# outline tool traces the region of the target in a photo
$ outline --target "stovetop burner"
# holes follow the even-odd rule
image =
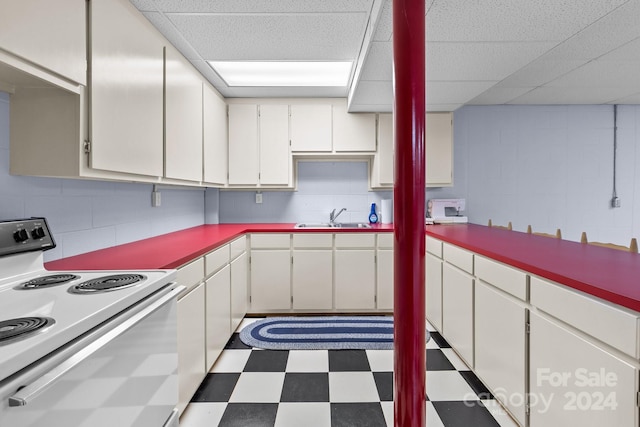
[[[86,294],[103,292],[117,290],[134,286],[147,278],[143,275],[137,274],[114,274],[116,275],[105,276],[83,282],[79,284],[70,287],[68,291],[71,293],[82,294]]]
[[[6,344],[19,339],[25,338],[35,333],[42,331],[55,323],[54,319],[46,317],[22,317],[24,318],[19,318],[2,321],[0,321],[0,345]]]
[[[56,275],[51,275],[39,277],[20,284],[15,289],[23,290],[43,288],[63,284],[79,278],[79,276],[72,274],[54,274]]]

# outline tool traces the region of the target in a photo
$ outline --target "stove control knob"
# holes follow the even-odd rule
[[[45,233],[43,228],[41,227],[37,227],[32,230],[31,234],[34,239],[39,239],[45,237]]]
[[[28,240],[29,236],[26,230],[24,229],[17,230],[19,231],[14,232],[13,236],[16,242],[20,243],[21,242]]]

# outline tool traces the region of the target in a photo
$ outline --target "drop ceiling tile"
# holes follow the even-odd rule
[[[186,41],[182,35],[168,19],[163,14],[156,12],[143,12],[143,14],[172,44],[175,47],[189,60],[199,59],[199,55],[191,45]]]
[[[358,84],[351,101],[352,104],[375,105],[386,105],[391,106],[393,102],[393,90],[391,81],[365,81],[361,80]]]
[[[427,102],[429,105],[438,104],[463,104],[474,98],[496,84],[498,81],[427,81]]]
[[[617,99],[611,102],[613,104],[625,104],[640,105],[640,92],[637,93],[632,95]]]
[[[130,0],[130,3],[134,5],[138,10],[143,11],[157,11],[158,9],[154,0]]]
[[[235,15],[208,15],[174,14],[168,15],[175,26],[201,55],[206,60],[355,60],[359,51],[368,17],[366,13],[339,13],[331,14]]]
[[[604,104],[628,95],[628,91],[623,88],[588,87],[580,87],[562,88],[545,86],[537,88],[509,102],[509,104]]]
[[[640,1],[632,0],[608,15],[598,20],[578,34],[562,43],[547,54],[545,59],[554,60],[593,59],[605,54],[635,39],[640,37]]]
[[[506,88],[529,87],[535,87],[543,85],[585,64],[588,60],[553,60],[539,59],[529,64],[502,80],[497,86]]]
[[[392,60],[393,62],[392,46],[392,42],[374,42],[370,45],[360,78],[362,80],[383,80],[392,81]]]
[[[496,105],[505,104],[534,89],[534,87],[500,87],[497,85],[490,88],[468,102],[467,105]]]
[[[640,61],[640,37],[636,39],[615,49],[604,55],[598,58],[598,60],[607,61],[627,61],[631,60]]]
[[[567,1],[547,0],[525,1],[501,0],[466,1],[462,3],[458,0],[436,0],[427,15],[426,35],[428,41],[544,41],[563,40],[579,31],[596,20],[628,1],[629,0],[581,0]]]
[[[319,97],[326,98],[346,98],[348,89],[339,87],[231,87],[224,90],[226,97],[274,98],[283,97],[298,98],[302,97],[307,98],[315,98]]]
[[[463,104],[432,104],[428,102],[427,103],[427,112],[452,112],[463,106]]]
[[[540,56],[555,44],[547,42],[506,42],[502,43],[488,42],[477,43],[427,42],[427,80],[501,80],[525,66]]]
[[[321,1],[303,0],[255,0],[249,1],[227,0],[130,0],[134,5],[144,7],[154,7],[163,12],[178,13],[184,12],[207,13],[259,13],[302,12],[308,13],[321,12],[342,12],[367,11],[371,9],[372,0],[352,0],[348,1],[336,0],[325,0]]]
[[[390,41],[392,36],[392,0],[385,0],[381,14],[381,15],[377,24],[373,39],[375,41],[381,41],[383,42]]]
[[[640,60],[636,61],[605,61],[597,60],[589,62],[578,68],[548,83],[547,86],[552,87],[567,87],[565,88],[580,87],[584,88],[592,86],[609,87],[626,87],[633,93],[640,91]]]

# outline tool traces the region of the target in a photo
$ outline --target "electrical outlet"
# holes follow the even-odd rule
[[[260,192],[256,193],[255,202],[255,203],[260,204],[263,202],[262,193],[258,193]]]
[[[621,206],[621,202],[620,198],[616,197],[613,197],[611,201],[611,207],[614,208],[620,208]]]

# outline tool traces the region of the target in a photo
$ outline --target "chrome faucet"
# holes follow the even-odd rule
[[[330,224],[334,224],[338,216],[343,212],[347,210],[346,208],[342,208],[336,215],[336,209],[334,209],[330,212],[329,219]]]

